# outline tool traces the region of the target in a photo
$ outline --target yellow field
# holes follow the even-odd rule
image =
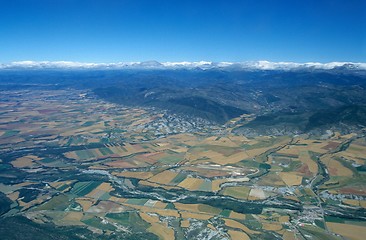
[[[81,127],[74,129],[69,130],[60,132],[60,136],[62,136],[66,137],[76,135],[82,133],[86,133],[91,132],[96,129],[105,129],[104,123],[102,122],[98,122],[100,123],[96,123],[91,126],[87,127]]]
[[[152,223],[150,228],[148,228],[148,232],[149,231],[154,234],[158,236],[159,238],[160,239],[165,240],[169,240],[174,239],[174,230],[168,227],[164,224],[158,223]]]
[[[262,148],[254,149],[246,150],[246,154],[250,157],[247,158],[253,158],[265,152],[270,149],[272,148],[269,147],[267,148]]]
[[[144,180],[140,180],[142,181],[139,181],[139,185],[149,186],[154,187],[162,187],[164,186],[156,183],[149,182]]]
[[[19,197],[20,192],[16,191],[17,192],[13,192],[7,195],[7,197],[13,201],[16,201]]]
[[[296,173],[290,172],[279,172],[278,174],[286,184],[288,186],[294,186],[301,185],[302,180],[302,176],[296,175]]]
[[[31,158],[25,157],[20,157],[22,158],[17,158],[17,159],[11,162],[11,164],[15,167],[19,168],[30,167],[34,166],[35,164]]]
[[[229,216],[230,218],[244,220],[246,217],[246,215],[241,213],[238,213],[234,211],[231,211],[231,212]]]
[[[187,219],[183,220],[181,220],[181,227],[186,228],[188,228],[190,225],[190,221]]]
[[[67,158],[71,159],[75,159],[75,160],[79,159],[77,155],[73,150],[72,152],[68,152],[64,153],[64,156]]]
[[[290,217],[288,216],[280,216],[278,220],[280,223],[288,223],[290,221]]]
[[[151,121],[148,119],[139,119],[134,121],[133,121],[131,125],[129,126],[131,127],[139,125],[145,124]]]
[[[168,171],[164,171],[160,173],[150,178],[149,177],[149,181],[162,184],[169,184],[171,180],[173,180],[177,175],[177,173],[176,172]]]
[[[109,170],[110,168],[110,167],[97,164],[95,165],[89,166],[88,169],[93,170]]]
[[[362,226],[356,225],[346,224],[330,222],[326,222],[327,225],[330,231],[331,231],[346,237],[352,240],[362,240],[364,239],[364,235],[366,232],[366,226]]]
[[[297,198],[299,197],[293,196],[284,196],[284,198],[292,200],[299,202],[301,201]]]
[[[111,185],[111,184],[107,182],[104,182],[101,184],[96,188],[86,195],[86,197],[98,199],[105,193],[114,190],[114,189]]]
[[[88,143],[99,143],[100,141],[100,139],[96,138],[89,138],[88,141]]]
[[[25,182],[21,183],[13,185],[14,187],[18,188],[30,185],[35,184],[35,182]],[[70,182],[72,182],[71,180]],[[1,186],[1,182],[0,184]]]
[[[99,185],[96,189],[107,192],[109,192],[113,190],[114,190],[114,189],[109,182],[103,182],[103,183]]]
[[[155,208],[163,209],[169,204],[159,201],[156,200],[154,205],[152,206]]]
[[[250,229],[244,225],[234,220],[230,219],[224,219],[225,223],[225,225],[229,227],[234,228],[240,229],[249,234],[257,234],[260,232],[255,231]]]
[[[217,231],[217,230],[213,225],[209,223],[208,225],[207,223],[207,227],[215,231]]]
[[[178,203],[174,203],[175,207],[179,210],[183,210],[193,212],[200,212],[199,209],[198,210],[200,204],[188,204]]]
[[[356,206],[360,206],[360,201],[359,200],[345,199],[341,201],[345,204]]]
[[[184,153],[188,151],[188,148],[184,147],[177,146],[174,146],[168,150],[171,150],[178,153]]]
[[[300,152],[301,152],[307,149],[308,146],[296,145],[289,145],[285,147],[280,149],[277,153],[282,154],[290,155],[294,155],[296,156],[300,154]]]
[[[115,202],[120,203],[124,203],[129,199],[123,198],[112,196],[109,200]]]
[[[350,160],[352,160],[356,162],[358,164],[365,164],[366,157],[365,159],[366,145],[365,140],[361,139],[357,139],[356,141],[352,142],[346,150],[341,152],[336,153],[337,156],[342,156]]]
[[[283,236],[283,240],[293,240],[297,239],[295,233],[291,231],[287,230],[283,235],[282,238]]]
[[[228,234],[229,234],[231,239],[234,240],[250,240],[250,238],[246,233],[238,231],[232,230],[228,230]]]
[[[65,184],[71,185],[74,181],[62,181],[58,182],[52,182],[48,184],[54,188],[56,188],[60,187]]]
[[[247,138],[244,136],[228,135],[228,138],[232,141],[238,144],[239,145],[240,145],[244,142],[249,141],[248,138]]]
[[[192,134],[187,133],[183,133],[183,134],[172,135],[167,137],[166,140],[168,142],[178,142],[186,144],[190,146],[191,146],[195,145],[199,143],[197,137]]]
[[[24,156],[31,159],[35,161],[41,160],[43,159],[39,157],[34,155],[26,155],[28,156]]]
[[[159,217],[155,215],[147,214],[143,212],[140,212],[139,214],[142,219],[147,222],[151,223],[155,223],[160,222]]]
[[[249,158],[249,154],[246,153],[248,152],[243,151],[238,153],[237,153],[224,158],[217,161],[216,162],[223,165],[225,164],[229,164],[236,163],[242,160],[247,159]]]
[[[344,166],[338,161],[332,158],[331,156],[327,155],[323,157],[322,156],[321,160],[327,167],[330,175],[333,176],[352,176],[353,174],[353,172],[348,168]]]
[[[221,190],[221,189],[220,185],[225,182],[227,182],[227,180],[225,179],[216,179],[212,181],[212,190],[213,192],[217,192],[217,191]]]
[[[75,201],[82,206],[84,212],[85,212],[94,204],[94,200],[87,198],[76,198]]]
[[[237,147],[239,146],[237,142],[235,142],[231,139],[228,137],[221,137],[219,138],[215,136],[211,136],[213,137],[209,137],[203,140],[202,143],[209,145],[216,145],[230,147]]]
[[[167,240],[174,239],[174,230],[168,227],[167,226],[166,224],[162,223],[160,223],[159,217],[154,215],[143,213],[145,212],[141,212],[139,213],[142,219],[151,224],[151,227],[147,230],[159,237],[159,239]]]
[[[178,184],[178,186],[192,191],[197,190],[198,190],[200,186],[204,181],[203,179],[194,178],[190,177],[185,178],[182,182]]]
[[[70,181],[66,181],[54,182],[49,183],[49,185],[56,189],[66,184],[67,185],[68,185],[70,186],[65,189],[61,191],[63,192],[66,192],[70,190],[72,183],[76,181],[72,180],[74,181],[68,180]]]
[[[193,163],[199,163],[203,162],[204,163],[209,161],[210,162],[217,163],[221,164],[220,163],[224,157],[222,154],[211,150],[206,151],[194,152],[194,154],[188,154],[189,160]],[[209,160],[206,159],[202,160],[197,160],[202,158],[208,158]]]
[[[271,231],[278,231],[282,229],[282,225],[280,223],[276,223],[262,222],[262,225],[263,229]]]

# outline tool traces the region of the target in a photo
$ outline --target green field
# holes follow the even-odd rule
[[[212,182],[210,181],[205,180],[200,186],[198,190],[201,191],[212,191]]]
[[[116,227],[109,223],[102,222],[102,219],[96,216],[93,217],[88,219],[82,220],[82,222],[88,225],[102,230],[106,230],[115,231],[116,229]]]
[[[126,203],[130,204],[143,206],[148,200],[149,199],[128,199]]]
[[[57,161],[56,159],[49,158],[45,158],[39,161],[42,163],[46,163],[44,164],[51,163]]]
[[[170,181],[170,184],[172,184],[176,185],[183,181],[187,176],[186,174],[180,172],[179,174],[178,172],[178,175]]]
[[[262,139],[257,143],[251,145],[247,144],[244,144],[243,147],[247,150],[262,148],[270,147],[288,137],[271,137],[273,138],[263,139]]]
[[[213,207],[209,205],[201,205],[201,203],[198,207],[198,209],[199,211],[208,213],[216,215],[221,213],[222,211],[221,209]]]
[[[45,203],[37,207],[37,210],[47,210],[62,211],[66,209],[69,205],[70,204],[69,200],[70,200],[68,196],[64,194],[60,194],[60,195],[53,197],[52,199]]]
[[[8,130],[4,133],[3,133],[1,137],[11,137],[16,135],[21,131],[17,130]]]
[[[68,184],[64,184],[57,188],[58,191],[62,191],[68,188],[70,186]]]
[[[169,155],[160,159],[159,160],[160,163],[165,164],[174,164],[183,160],[184,158],[184,154],[176,154],[172,155]]]
[[[224,209],[226,210],[224,210],[219,214],[225,217],[229,217],[232,211],[230,210]]]
[[[113,151],[108,148],[99,148],[99,151],[104,155],[109,155],[114,154]]]
[[[300,229],[300,231],[304,234],[310,235],[311,237],[311,239],[321,240],[325,239],[330,240],[340,240],[344,238],[337,237],[333,235],[326,232],[323,228],[319,228],[319,227],[305,225],[305,226]]]
[[[101,182],[96,181],[93,181],[89,182],[77,182],[73,187],[70,192],[78,196],[83,196],[89,193],[101,184]]]
[[[222,194],[231,196],[235,198],[243,199],[247,199],[250,191],[251,189],[248,187],[242,186],[239,186],[235,187],[227,187],[223,190]]]
[[[112,213],[110,213],[106,214],[106,217],[119,224],[130,228],[137,232],[142,231],[147,231],[145,230],[151,226],[151,225],[143,220],[138,214],[138,213],[134,211],[132,212]]]
[[[238,151],[242,149],[237,147],[232,147],[216,145],[208,145],[203,147],[207,150],[211,150],[219,153],[227,157],[232,155],[238,152]]]
[[[80,159],[81,160],[87,160],[95,158],[97,158],[97,155],[91,150],[78,150],[80,151],[75,151],[75,152]]]

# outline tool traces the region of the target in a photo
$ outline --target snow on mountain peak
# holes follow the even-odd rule
[[[190,62],[186,61],[178,62],[159,62],[155,61],[135,62],[100,63],[90,63],[66,61],[19,61],[0,64],[0,69],[185,69],[199,68],[202,69],[226,69],[226,68],[242,70],[288,70],[311,69],[320,69],[329,70],[343,67],[349,69],[366,70],[366,63],[340,62],[321,63],[315,62],[302,63],[288,62],[272,62],[263,60],[261,61],[233,62],[220,62],[202,61]]]

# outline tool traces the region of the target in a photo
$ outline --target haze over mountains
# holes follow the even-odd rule
[[[258,70],[289,70],[312,69],[325,69],[327,70],[339,68],[343,68],[359,70],[366,70],[366,63],[342,62],[331,62],[327,63],[311,62],[304,63],[286,62],[255,61],[237,62],[214,62],[206,61],[190,62],[186,61],[180,62],[159,62],[155,61],[133,62],[102,63],[90,63],[66,61],[16,61],[18,62],[4,63],[0,64],[0,69],[80,69],[126,69],[130,68],[143,69],[183,69],[185,68],[189,69],[193,68],[208,69],[242,69],[251,70],[249,69]]]

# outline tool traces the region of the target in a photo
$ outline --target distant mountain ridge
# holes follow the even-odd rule
[[[347,63],[343,62],[321,63],[310,63],[270,62],[266,61],[235,63],[227,62],[168,62],[162,63],[155,61],[105,64],[101,63],[53,62],[36,62],[28,61],[0,65],[0,90],[17,89],[62,89],[73,88],[90,90],[99,97],[110,102],[130,106],[154,108],[178,115],[186,119],[197,119],[220,124],[231,124],[232,119],[238,122],[233,132],[247,136],[266,135],[290,135],[302,133],[321,135],[329,129],[343,133],[353,132],[366,128],[366,72],[365,63]]]
[[[349,70],[366,70],[366,63],[358,62],[331,62],[327,63],[311,62],[304,63],[288,62],[253,61],[239,62],[215,62],[205,61],[189,62],[185,61],[181,62],[160,62],[154,61],[132,62],[100,63],[93,63],[65,61],[15,61],[17,62],[4,63],[0,63],[0,70],[9,69],[192,69],[196,68],[204,70],[207,69],[217,69],[240,70],[300,70],[304,69],[313,70],[327,70],[343,68]]]

